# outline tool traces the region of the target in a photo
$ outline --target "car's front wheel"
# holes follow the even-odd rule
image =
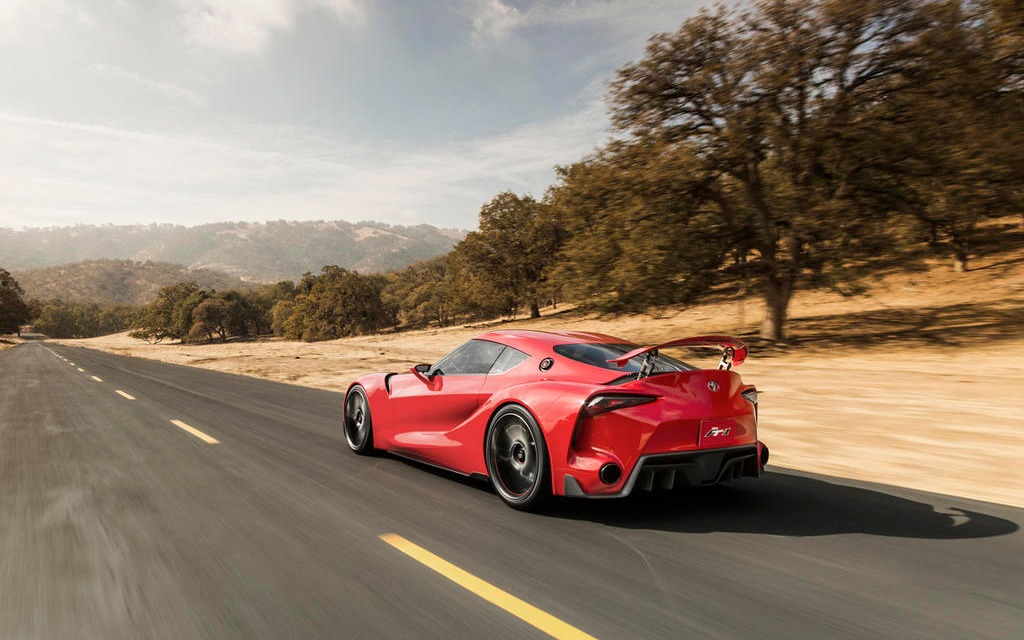
[[[524,510],[536,510],[547,502],[551,494],[547,453],[542,432],[531,413],[519,405],[507,405],[498,411],[491,420],[485,439],[485,455],[488,474],[493,488],[505,503],[514,508]]]
[[[358,454],[366,455],[373,451],[373,445],[372,422],[368,400],[364,388],[358,385],[351,387],[345,397],[343,417],[343,426],[347,443],[352,450]]]

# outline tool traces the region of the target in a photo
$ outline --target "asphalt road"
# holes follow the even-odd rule
[[[366,459],[348,453],[340,428],[341,394],[37,342],[0,352],[0,638],[541,638],[546,634],[385,543],[379,536],[394,533],[586,634],[606,638],[1024,638],[1024,510],[957,498],[775,469],[768,477],[718,488],[626,501],[562,501],[546,514],[523,514],[505,507],[486,486],[386,456]],[[176,420],[218,441],[212,445],[170,421]]]

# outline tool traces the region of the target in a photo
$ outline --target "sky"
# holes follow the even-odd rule
[[[695,0],[1,0],[0,19],[0,227],[15,228],[75,225],[338,219],[474,229],[481,206],[503,190],[540,197],[555,180],[554,166],[579,160],[613,136],[604,99],[608,81],[623,64],[641,58],[650,35],[674,30],[703,3]]]

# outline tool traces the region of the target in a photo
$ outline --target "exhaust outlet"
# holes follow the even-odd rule
[[[622,471],[618,465],[614,463],[607,463],[599,469],[599,478],[605,485],[613,485],[621,479]]]

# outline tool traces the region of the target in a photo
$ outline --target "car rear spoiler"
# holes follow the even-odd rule
[[[712,346],[721,348],[723,353],[719,368],[727,370],[734,366],[738,366],[745,361],[748,351],[747,346],[741,340],[728,336],[713,336],[692,337],[676,340],[657,345],[637,348],[617,358],[606,361],[622,367],[631,359],[644,354],[645,358],[638,377],[642,378],[647,376],[653,368],[654,361],[660,349],[675,347],[687,347]]]

